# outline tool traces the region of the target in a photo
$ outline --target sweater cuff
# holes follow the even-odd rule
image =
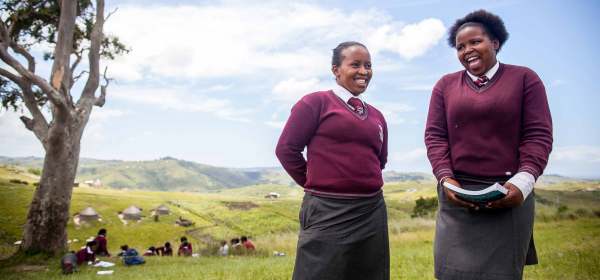
[[[508,180],[507,182],[512,184],[518,188],[521,192],[523,196],[524,201],[527,197],[532,191],[534,187],[535,179],[535,177],[531,174],[527,172],[518,172],[518,173]]]
[[[434,174],[439,183],[440,182],[445,179],[448,178],[453,178],[454,176],[453,172],[451,169],[447,168],[444,168],[434,171]]]
[[[540,176],[540,172],[537,171],[537,169],[531,166],[526,165],[522,165],[524,166],[519,167],[518,172],[517,174],[523,172],[524,172],[528,173],[534,177],[534,182]]]

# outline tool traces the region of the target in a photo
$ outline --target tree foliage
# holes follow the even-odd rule
[[[105,21],[109,16],[104,16],[104,0],[97,0],[93,3],[89,0],[6,0],[0,3],[0,58],[5,65],[0,64],[0,108],[16,110],[25,106],[31,116],[20,116],[26,128],[31,131],[41,143],[45,151],[44,164],[39,183],[36,187],[24,228],[22,249],[29,253],[43,252],[53,254],[61,254],[67,247],[66,227],[69,219],[69,209],[74,181],[79,159],[81,138],[94,106],[103,107],[109,82],[104,69],[104,85],[100,81],[100,58],[112,59],[116,56],[129,51],[116,37],[105,36],[103,30]],[[52,63],[50,77],[44,78],[36,72],[37,58],[42,56],[45,63]],[[73,86],[85,76],[85,83],[76,102],[71,93]],[[77,70],[85,54],[87,58],[86,70]],[[44,108],[48,109],[47,114],[41,113]],[[100,87],[100,96],[95,95]]]
[[[56,46],[60,12],[60,3],[56,0],[4,0],[0,5],[0,17],[6,26],[10,26],[9,35],[10,39],[30,54],[32,47],[36,46],[46,50],[38,54],[44,61],[52,61],[54,57],[52,52]],[[84,70],[74,73],[77,67],[90,46],[90,40],[92,33],[96,14],[94,5],[91,0],[78,0],[77,11],[77,19],[73,35],[73,44],[72,53],[75,58],[72,69],[74,83],[88,72]],[[0,108],[18,110],[22,104],[22,91],[19,86],[10,80],[0,75]],[[101,42],[100,57],[111,60],[130,51],[116,36],[105,36]],[[45,105],[49,99],[34,84],[32,89],[35,95],[36,102],[41,106]]]

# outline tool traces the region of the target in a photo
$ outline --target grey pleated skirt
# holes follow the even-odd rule
[[[451,204],[438,184],[439,209],[437,219],[434,246],[435,277],[439,279],[459,279],[463,280],[476,279],[492,279],[497,280],[522,279],[524,265],[537,264],[537,257],[533,239],[534,205],[534,192],[530,194],[521,206],[515,208],[474,211]],[[510,179],[506,177],[496,178],[479,178],[461,175],[455,177],[465,189],[478,190],[486,187],[496,182],[503,183]]]
[[[297,252],[293,276],[293,280],[317,279],[321,280],[330,279],[367,279],[372,280],[389,279],[389,247],[386,204],[381,193],[373,197],[356,199],[338,199],[315,196],[307,193],[304,197],[299,215],[301,228],[297,248]]]

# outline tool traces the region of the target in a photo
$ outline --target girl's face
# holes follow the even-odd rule
[[[480,26],[467,26],[459,31],[456,36],[456,47],[458,59],[468,72],[479,77],[484,74],[497,63],[496,54],[499,47],[499,40],[491,40],[490,38]]]
[[[371,60],[369,52],[363,47],[356,45],[344,49],[341,53],[342,60],[339,66],[334,64],[332,67],[332,71],[338,84],[350,91],[353,95],[357,96],[365,91],[372,76]]]

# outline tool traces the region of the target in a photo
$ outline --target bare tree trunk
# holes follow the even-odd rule
[[[79,62],[82,51],[79,52],[78,60],[71,66],[70,57],[73,52],[74,39],[73,35],[76,25],[78,0],[60,0],[60,17],[50,82],[35,74],[35,61],[32,55],[15,40],[11,36],[12,25],[7,25],[0,18],[0,59],[19,74],[0,68],[0,75],[9,79],[22,89],[21,97],[34,118],[21,117],[25,127],[33,132],[43,145],[46,152],[40,185],[36,188],[29,211],[24,230],[24,241],[20,249],[28,253],[42,252],[52,254],[59,254],[67,249],[67,234],[66,229],[69,218],[69,208],[80,152],[80,143],[83,131],[94,106],[103,107],[109,80],[104,72],[105,84],[100,87],[100,96],[96,98],[95,93],[98,89],[100,77],[99,62],[103,38],[104,12],[104,0],[96,0],[96,12],[94,25],[89,39],[90,45],[88,50],[89,68],[88,79],[78,101],[74,103],[70,92],[73,80],[73,70]],[[52,114],[52,121],[48,124],[33,96],[32,85],[37,86],[48,99]],[[9,47],[15,52],[25,57],[29,63],[27,68],[9,52]]]
[[[48,148],[44,161],[44,165],[40,185],[36,188],[29,211],[24,231],[24,240],[22,249],[28,253],[35,253],[42,252],[57,255],[67,250],[67,235],[66,228],[69,218],[69,208],[71,201],[72,190],[78,164],[80,148],[80,136],[77,129],[71,126],[73,119],[65,122],[54,122],[49,131]]]

